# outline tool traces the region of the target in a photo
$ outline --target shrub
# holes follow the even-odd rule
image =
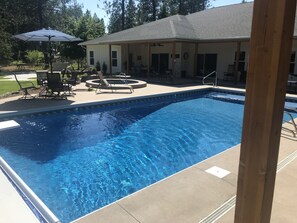
[[[26,56],[27,58],[34,66],[39,64],[39,63],[43,61],[44,57],[44,54],[42,52],[35,50],[31,51],[27,51],[27,55]]]
[[[107,71],[107,66],[105,62],[103,62],[102,66],[102,70],[105,75]]]
[[[101,65],[99,61],[97,61],[96,63],[96,67],[95,65],[97,71],[101,71]]]

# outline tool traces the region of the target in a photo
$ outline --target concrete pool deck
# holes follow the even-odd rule
[[[227,201],[235,196],[236,192],[237,177],[239,153],[239,145],[220,154],[202,162],[131,195],[75,221],[75,223],[87,223],[91,222],[96,223],[102,222],[111,223],[115,222],[130,223],[139,222],[143,223],[158,222],[183,222],[198,222],[208,216]],[[136,89],[133,94],[119,93],[109,93],[97,94],[87,91],[81,86],[77,87],[76,95],[65,100],[51,100],[47,99],[27,100],[17,100],[20,96],[2,99],[0,99],[0,116],[10,112],[29,112],[36,110],[61,107],[101,101],[112,100],[161,94],[205,88],[205,86],[165,86],[148,84],[148,88]],[[294,160],[277,173],[275,196],[272,215],[272,222],[295,222],[297,215],[294,209],[297,205],[296,197],[297,193],[294,186],[297,185],[297,177],[295,173],[297,166],[297,160],[293,159]],[[279,156],[279,163],[290,155],[297,151],[297,143],[296,138],[292,138],[289,133],[283,132],[281,140],[281,146]],[[19,198],[15,198],[18,194],[14,196],[7,196],[14,188],[8,185],[8,189],[1,184],[0,191],[0,208],[4,206],[9,202],[23,207],[16,210],[23,210],[29,216],[31,212]],[[217,166],[232,172],[222,179],[205,172],[205,170],[213,166]],[[8,214],[4,215],[0,214],[0,222],[13,222],[11,218],[14,217],[16,209],[12,205],[10,209],[4,209]],[[216,222],[233,222],[234,214],[234,209],[233,207]],[[22,222],[35,222],[36,219],[22,218]],[[0,184],[4,181],[3,177],[6,177],[0,172]]]

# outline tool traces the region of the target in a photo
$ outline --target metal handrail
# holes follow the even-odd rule
[[[216,71],[212,71],[212,72],[205,76],[204,76],[202,81],[203,85],[210,84],[214,85],[212,86],[217,86],[217,72]],[[215,81],[212,83],[205,83],[205,79],[214,74],[215,74]]]
[[[297,126],[292,115],[288,112],[286,111],[283,112],[285,113],[289,116],[291,120],[290,121],[286,121],[286,123],[293,125],[294,129],[295,130],[290,129],[286,127],[282,126],[282,129],[286,131],[291,132],[294,138],[296,137],[297,130]]]

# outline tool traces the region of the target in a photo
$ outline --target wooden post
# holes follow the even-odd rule
[[[296,5],[296,0],[288,0],[284,1],[274,0],[255,0],[254,4],[250,51],[245,106],[241,148],[237,189],[237,195],[235,215],[235,223],[268,223],[270,220],[274,189],[279,146],[284,104],[292,43]]]
[[[129,48],[129,44],[127,44],[127,61],[126,65],[127,67],[126,71],[127,75],[129,74],[130,70],[129,71],[130,67],[130,55]]]
[[[110,75],[112,75],[112,55],[111,44],[109,44],[109,67]]]
[[[150,65],[151,61],[150,60],[151,54],[151,50],[150,43],[148,43],[148,49],[147,53],[148,51],[147,60],[147,78],[149,78],[150,70]]]
[[[239,63],[241,48],[241,42],[237,42],[237,47],[236,56],[235,61],[236,59],[235,63],[234,76],[235,80],[234,78],[234,83],[236,84],[238,80]]]
[[[176,42],[173,42],[172,45],[172,59],[171,57],[172,61],[172,77],[175,77],[175,66],[176,60],[175,56],[176,52]]]
[[[194,59],[193,66],[194,66],[193,69],[194,75],[192,76],[197,76],[198,75],[197,71],[198,73],[197,69],[197,65],[198,55],[198,47],[199,47],[198,43],[195,43]]]

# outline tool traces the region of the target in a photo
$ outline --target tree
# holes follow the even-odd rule
[[[129,0],[126,8],[126,11],[125,15],[126,13],[125,25],[125,29],[131,28],[137,25],[136,19],[137,13],[136,15],[137,8],[135,4],[134,0]]]
[[[160,19],[168,17],[169,15],[167,3],[166,1],[162,1],[162,3],[160,7],[160,11],[158,17],[158,19]]]
[[[154,21],[157,19],[158,9],[158,5],[159,7],[160,0],[140,0],[138,6],[138,23],[141,24],[149,22]]]
[[[110,12],[110,16],[109,20],[108,31],[110,33],[114,33],[123,30],[122,25],[122,19],[121,12],[120,8],[116,6],[116,4],[115,3]]]
[[[109,20],[109,24],[108,29],[109,33],[112,33],[120,31],[126,29],[134,27],[137,24],[136,19],[136,14],[137,8],[134,0],[113,0],[111,1],[105,0],[103,1],[105,10],[110,17]]]
[[[105,34],[105,28],[103,19],[99,19],[95,13],[92,17],[91,12],[87,10],[83,15],[84,16],[79,17],[76,23],[74,23],[74,27],[71,33],[75,36],[80,38],[85,41],[92,39],[97,38]],[[76,60],[78,64],[78,70],[80,65],[84,59],[86,54],[85,49],[80,46],[78,46],[76,42],[72,43],[64,43],[63,46],[64,46],[61,51],[61,55],[72,60]],[[71,17],[74,19],[76,18]]]
[[[208,6],[209,8],[209,0],[164,0],[164,1],[167,5],[169,10],[169,14],[172,15],[178,14],[185,15],[197,12],[203,10],[205,10]]]
[[[109,33],[117,32],[125,29],[125,17],[126,9],[125,11],[126,1],[124,0],[113,0],[111,1],[105,0],[103,1],[105,10],[108,15],[110,15],[110,22],[108,27],[109,31]]]

